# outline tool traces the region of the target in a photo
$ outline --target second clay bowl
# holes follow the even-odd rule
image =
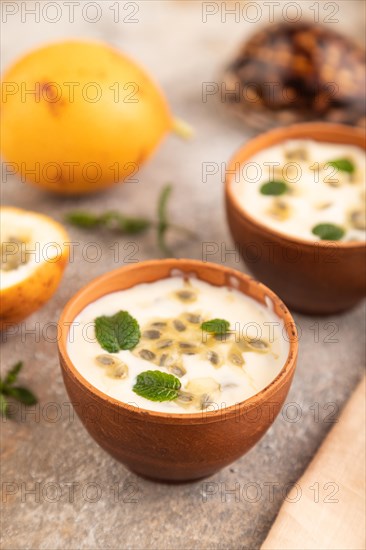
[[[255,213],[248,213],[241,206],[233,190],[234,174],[237,166],[241,166],[259,152],[270,147],[292,139],[307,139],[323,142],[353,145],[365,149],[365,136],[361,130],[345,126],[317,122],[295,125],[270,131],[256,137],[245,144],[233,157],[228,168],[225,189],[226,208],[228,224],[237,247],[246,264],[253,274],[276,292],[289,308],[308,314],[333,314],[347,309],[357,304],[365,295],[366,266],[365,255],[365,242],[311,241],[278,232],[262,223],[255,217]]]

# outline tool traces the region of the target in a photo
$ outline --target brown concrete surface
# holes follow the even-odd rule
[[[138,478],[110,457],[93,442],[72,413],[61,377],[51,323],[56,321],[65,302],[81,287],[93,278],[132,259],[142,260],[159,256],[153,232],[135,239],[98,231],[88,233],[69,227],[70,239],[80,243],[56,295],[45,307],[27,320],[16,335],[3,337],[1,345],[1,373],[20,358],[26,363],[19,380],[34,390],[40,402],[36,409],[17,421],[1,421],[1,480],[2,484],[1,545],[2,549],[217,549],[257,549],[265,537],[288,490],[305,469],[363,372],[365,319],[363,305],[343,315],[319,319],[295,315],[301,334],[298,370],[283,413],[256,447],[238,461],[207,480],[183,485],[158,484]],[[73,25],[63,20],[56,24],[29,22],[26,33],[20,19],[13,17],[3,29],[2,66],[30,47],[48,40],[72,35],[102,38],[120,47],[145,64],[164,88],[174,111],[194,126],[196,135],[189,143],[172,136],[166,140],[155,157],[138,175],[139,182],[121,185],[102,195],[80,199],[63,199],[46,194],[13,178],[2,184],[2,202],[49,214],[62,222],[64,213],[75,207],[97,211],[112,208],[131,214],[153,216],[158,193],[166,181],[175,184],[169,210],[174,222],[192,227],[199,236],[195,241],[172,235],[171,243],[178,257],[202,258],[202,243],[217,243],[222,252],[233,249],[224,216],[222,179],[219,173],[202,182],[202,162],[225,163],[233,152],[250,134],[213,99],[201,102],[202,82],[211,82],[239,39],[254,31],[254,24],[222,23],[215,17],[202,24],[201,2],[154,2],[139,2],[139,23],[114,25],[112,14],[105,1],[102,18],[96,26],[77,18]],[[350,2],[340,2],[342,25],[356,35],[363,34],[357,8],[349,10]],[[99,243],[102,259],[95,264],[82,258],[88,242]],[[219,252],[208,258],[244,270],[243,264],[232,255]],[[118,241],[120,260],[115,263],[111,247]],[[330,490],[321,485],[318,498],[325,499]]]

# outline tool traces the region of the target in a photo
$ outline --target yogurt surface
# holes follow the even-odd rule
[[[70,358],[75,367],[86,380],[102,392],[122,402],[144,409],[169,413],[200,413],[204,410],[217,410],[240,402],[256,394],[270,383],[278,374],[285,363],[289,352],[289,345],[283,322],[275,315],[270,307],[263,306],[235,289],[215,286],[194,278],[185,279],[177,276],[150,283],[140,284],[128,289],[106,295],[87,306],[74,320],[68,334],[67,350]],[[135,348],[110,354],[102,348],[95,335],[95,318],[114,315],[119,311],[126,311],[136,319],[140,327],[141,337]],[[156,402],[136,394],[133,389],[139,374],[150,370],[173,374],[181,382],[180,397],[171,401]],[[223,319],[230,323],[230,331],[220,334],[209,333],[202,330],[200,323],[217,318]],[[114,367],[101,364],[97,358],[103,355],[122,362],[129,373],[122,378],[113,375]],[[187,400],[187,396],[194,396],[193,401]]]
[[[289,140],[259,152],[244,164],[241,168],[240,176],[233,181],[233,190],[242,208],[252,216],[265,225],[287,235],[313,241],[321,238],[312,230],[320,225],[331,224],[338,227],[338,238],[325,240],[360,241],[366,240],[365,183],[365,152],[356,146],[303,140]],[[264,194],[264,185],[272,181],[283,183],[286,188],[277,186],[278,195]],[[272,190],[267,186],[267,192]]]

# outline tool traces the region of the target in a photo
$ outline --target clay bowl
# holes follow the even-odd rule
[[[174,482],[198,479],[212,474],[247,452],[261,437],[272,424],[282,405],[288,392],[295,369],[297,354],[297,337],[292,317],[280,299],[262,284],[239,272],[219,265],[192,260],[167,259],[144,262],[115,270],[97,278],[77,293],[68,303],[62,312],[59,324],[62,336],[59,341],[59,353],[63,378],[71,401],[79,417],[89,433],[100,446],[137,474],[158,480]],[[267,387],[254,396],[236,405],[216,411],[188,414],[170,414],[153,412],[128,405],[108,396],[95,388],[81,376],[69,358],[66,347],[68,328],[75,317],[83,308],[105,294],[134,286],[139,283],[154,281],[172,276],[177,270],[184,274],[193,274],[202,280],[218,286],[237,286],[239,290],[263,304],[268,299],[272,302],[275,312],[283,322],[290,343],[288,357],[279,374]]]
[[[366,266],[365,257],[365,243],[361,242],[309,241],[288,235],[284,235],[266,226],[242,209],[232,189],[232,184],[235,170],[260,151],[288,139],[304,138],[322,142],[351,144],[365,149],[365,137],[363,131],[347,126],[317,122],[300,124],[273,130],[258,136],[244,144],[230,161],[225,184],[226,214],[232,236],[241,255],[251,272],[276,292],[291,309],[310,314],[329,314],[343,311],[357,304],[365,295]]]

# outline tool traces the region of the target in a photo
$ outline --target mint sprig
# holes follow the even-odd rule
[[[271,180],[261,185],[260,190],[261,194],[266,195],[274,196],[278,196],[283,194],[287,192],[289,188],[287,184],[283,181],[277,180]]]
[[[23,366],[23,362],[19,361],[9,370],[4,379],[0,379],[0,412],[2,416],[9,416],[8,397],[12,397],[14,399],[27,406],[36,404],[38,401],[35,395],[28,389],[24,387],[14,385]]]
[[[173,375],[162,372],[158,370],[153,371],[149,370],[139,374],[136,379],[136,383],[133,387],[133,391],[138,395],[152,401],[162,402],[165,401],[171,401],[177,398],[181,387],[181,383],[179,379]]]
[[[156,228],[156,233],[157,243],[164,256],[175,256],[166,243],[166,235],[168,231],[172,229],[185,234],[192,238],[197,237],[191,230],[169,222],[167,212],[168,200],[172,191],[172,185],[166,185],[162,190],[158,199],[157,214],[157,221],[152,220],[140,217],[130,217],[116,211],[107,211],[101,214],[97,214],[87,211],[79,210],[71,211],[65,215],[65,220],[74,226],[84,229],[106,228],[107,229],[117,231],[123,234],[140,234],[153,227]]]
[[[354,163],[349,159],[345,158],[342,158],[327,162],[327,165],[329,165],[337,169],[337,170],[349,173],[354,173],[356,168]]]
[[[141,335],[138,322],[126,311],[120,311],[112,316],[100,316],[95,319],[95,332],[97,340],[103,349],[111,353],[115,353],[121,350],[129,350],[134,348],[139,342]]]
[[[230,323],[227,321],[223,319],[216,318],[211,320],[206,321],[201,324],[201,328],[202,330],[210,333],[218,334],[222,334],[227,333],[230,327]]]
[[[328,240],[337,241],[341,239],[345,234],[345,230],[340,226],[330,223],[320,223],[312,228],[312,233],[317,236],[322,240]]]
[[[105,227],[110,229],[114,229],[126,234],[137,234],[143,232],[151,226],[151,222],[145,218],[129,217],[115,211],[108,211],[100,215],[85,211],[72,211],[65,215],[66,221],[80,228],[88,229],[98,227]]]

